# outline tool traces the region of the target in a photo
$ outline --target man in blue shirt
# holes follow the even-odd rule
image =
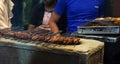
[[[56,21],[60,18],[63,13],[64,12],[68,13],[67,14],[68,30],[69,35],[70,34],[76,31],[77,31],[77,26],[81,26],[86,24],[90,22],[92,20],[103,15],[104,13],[104,6],[103,8],[104,4],[104,0],[58,0],[57,4],[51,17],[50,22],[50,24],[49,22],[51,28],[54,33],[55,33],[59,32],[58,28],[56,24]]]

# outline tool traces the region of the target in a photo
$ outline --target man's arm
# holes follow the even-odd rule
[[[49,21],[50,27],[52,31],[52,32],[56,33],[60,31],[59,30],[58,27],[56,23],[60,18],[61,15],[62,17],[63,12],[67,11],[65,10],[66,8],[66,2],[65,1],[67,0],[58,0],[55,8],[54,7],[54,12],[53,12]]]
[[[49,24],[51,29],[53,33],[55,33],[59,32],[59,31],[58,27],[56,23],[59,19],[60,17],[61,16],[53,12],[50,19]]]

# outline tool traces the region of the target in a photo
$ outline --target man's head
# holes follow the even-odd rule
[[[44,4],[48,6],[50,6],[56,3],[56,0],[43,0]]]

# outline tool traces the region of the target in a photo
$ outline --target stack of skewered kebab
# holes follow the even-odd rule
[[[51,32],[46,30],[34,31],[19,31],[5,30],[0,30],[0,35],[9,36],[22,39],[29,39],[33,40],[42,41],[50,43],[59,44],[66,44],[71,45],[80,44],[80,39],[76,37],[72,37],[68,36],[70,37],[66,36],[56,36],[56,34],[54,34]]]
[[[120,17],[106,17],[104,18],[97,18],[94,20],[93,20],[89,23],[84,26],[120,26]]]

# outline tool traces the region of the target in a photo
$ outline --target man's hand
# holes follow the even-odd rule
[[[39,29],[38,30],[40,29],[49,30],[51,30],[49,25],[41,25],[35,29]]]

